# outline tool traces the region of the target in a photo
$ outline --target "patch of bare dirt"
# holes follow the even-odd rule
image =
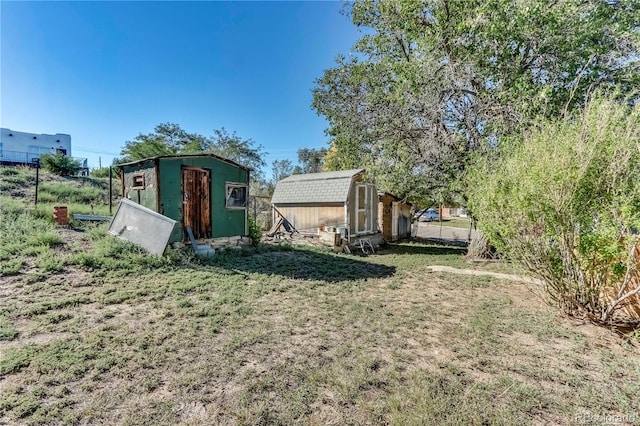
[[[69,225],[67,226],[57,226],[56,230],[58,234],[66,245],[70,247],[75,244],[79,244],[81,248],[88,251],[91,247],[91,242],[86,232],[82,229],[73,227]]]
[[[463,275],[484,276],[489,276],[495,278],[521,282],[532,284],[536,284],[543,285],[542,281],[529,277],[519,275],[500,273],[488,271],[472,269],[460,269],[447,266],[437,265],[428,266],[428,269],[435,272],[443,272]]]
[[[0,278],[0,298],[9,298],[15,291],[16,285],[22,282],[22,277],[18,275],[19,276],[6,276]]]
[[[30,345],[44,345],[52,342],[56,340],[64,340],[69,338],[74,335],[71,333],[51,332],[45,332],[23,337],[19,337],[11,341],[6,342],[6,341],[2,343],[3,349],[8,350],[22,347]]]

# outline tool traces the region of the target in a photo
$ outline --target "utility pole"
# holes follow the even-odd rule
[[[109,170],[109,214],[112,215],[112,168],[110,165]]]

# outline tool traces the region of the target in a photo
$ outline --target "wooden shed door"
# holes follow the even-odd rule
[[[185,239],[188,239],[186,232],[186,227],[190,227],[196,239],[211,237],[211,221],[210,198],[210,170],[195,168],[185,168],[182,169],[182,187],[183,209],[183,225],[185,228]]]

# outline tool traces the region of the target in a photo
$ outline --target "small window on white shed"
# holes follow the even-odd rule
[[[240,184],[226,184],[226,208],[245,208],[247,204],[247,186]]]

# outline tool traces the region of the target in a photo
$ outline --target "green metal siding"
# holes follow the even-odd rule
[[[152,210],[157,211],[157,180],[155,168],[155,161],[150,160],[136,165],[123,166],[124,174],[124,181],[123,183],[124,189],[123,197],[140,204]],[[144,175],[145,184],[145,188],[133,188],[133,177],[140,174]]]
[[[247,209],[226,209],[226,198],[225,187],[226,183],[237,183],[248,184],[248,171],[212,157],[185,157],[183,158],[159,158],[159,166],[160,212],[166,216],[178,221],[182,225],[182,191],[181,187],[182,171],[182,166],[200,167],[211,170],[211,185],[210,189],[211,209],[212,238],[246,235],[245,227],[247,216]],[[183,240],[182,226],[177,226],[169,241],[174,242]]]

